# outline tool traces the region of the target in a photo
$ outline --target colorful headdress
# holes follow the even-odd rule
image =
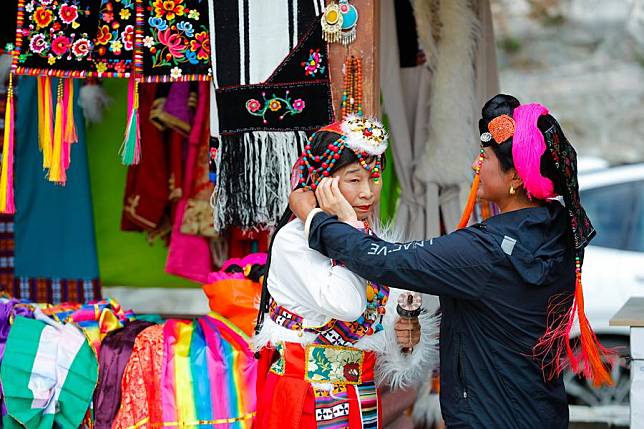
[[[382,169],[381,156],[386,151],[388,142],[388,135],[382,124],[375,119],[364,118],[359,116],[351,115],[341,121],[335,122],[322,128],[316,132],[331,132],[339,134],[339,138],[328,145],[323,155],[313,155],[311,144],[314,139],[315,133],[309,138],[309,142],[306,146],[298,163],[299,175],[298,183],[302,186],[309,187],[314,190],[322,178],[329,176],[336,162],[340,159],[342,152],[346,147],[354,151],[362,167],[369,172],[374,180],[379,181]],[[375,163],[372,167],[365,161],[371,157],[375,157]]]
[[[499,115],[486,123],[483,119],[479,123],[482,147],[512,142],[512,159],[518,175],[523,181],[528,197],[546,200],[561,194],[569,214],[570,226],[576,252],[576,284],[574,296],[554,297],[548,309],[548,328],[534,348],[534,355],[541,360],[549,378],[559,375],[568,364],[575,373],[581,373],[596,385],[611,384],[612,380],[604,362],[612,355],[612,351],[605,348],[600,344],[585,315],[581,273],[583,249],[596,233],[580,202],[577,178],[577,165],[576,152],[563,133],[558,123],[548,112],[547,108],[539,104],[528,104],[506,109],[509,113]],[[570,340],[570,333],[576,319],[579,325],[578,350],[574,350]],[[458,227],[467,226],[473,204],[469,203]],[[470,199],[475,200],[482,155],[479,161]],[[552,172],[550,179],[542,174],[542,160],[545,168]]]

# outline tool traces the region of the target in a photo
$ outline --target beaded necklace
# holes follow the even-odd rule
[[[349,114],[354,114],[361,117],[363,114],[362,102],[363,98],[363,84],[362,63],[361,58],[352,55],[345,60],[344,67],[344,85],[341,106],[341,117],[346,118]]]

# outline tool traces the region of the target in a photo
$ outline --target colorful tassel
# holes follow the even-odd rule
[[[64,108],[66,109],[64,125],[64,142],[68,144],[76,143],[78,140],[75,124],[74,115],[74,79],[64,79]]]
[[[542,361],[542,367],[548,379],[552,379],[560,375],[563,370],[569,366],[574,373],[581,375],[590,380],[595,386],[612,385],[613,381],[607,365],[614,362],[617,351],[603,347],[592,329],[585,313],[583,291],[581,277],[581,261],[578,255],[576,261],[576,282],[574,295],[560,295],[553,297],[548,309],[548,327],[545,334],[539,340],[533,350],[534,356]],[[579,335],[571,345],[570,335],[576,318],[580,329]]]
[[[61,78],[58,83],[56,110],[54,129],[53,147],[51,165],[49,173],[49,181],[61,184],[65,184],[66,180],[65,162],[64,158],[66,154],[63,147],[64,143],[64,113],[66,109],[63,108],[64,98],[63,82]]]
[[[128,99],[128,121],[124,140],[121,149],[122,164],[127,165],[135,165],[140,162],[141,152],[141,148],[139,124],[139,114],[138,109],[139,105],[138,84],[134,79],[131,79],[129,84]]]
[[[53,109],[51,85],[51,78],[47,76],[39,76],[37,85],[38,91],[39,141],[39,146],[43,154],[43,169],[47,169],[51,167],[51,161],[53,141]]]
[[[9,74],[9,80],[8,95],[5,116],[5,123],[3,147],[2,162],[0,177],[0,213],[12,214],[15,213],[15,209],[13,183],[14,144],[14,110],[13,81],[12,74]]]
[[[480,181],[480,170],[484,157],[484,151],[485,150],[481,149],[475,170],[475,174],[471,189],[468,198],[467,202],[460,220],[456,228],[459,229],[463,228],[467,226],[474,210],[475,205],[477,200],[478,189]]]

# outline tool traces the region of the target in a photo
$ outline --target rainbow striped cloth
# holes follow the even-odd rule
[[[167,320],[164,329],[164,356],[161,379],[161,397],[164,428],[181,427],[244,429],[251,429],[256,407],[256,361],[249,345],[249,338],[238,328],[226,319],[214,312],[195,321]]]

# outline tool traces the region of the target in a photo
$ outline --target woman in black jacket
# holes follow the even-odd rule
[[[580,279],[583,250],[595,232],[579,201],[575,151],[566,139],[557,122],[543,106],[537,104],[521,105],[513,96],[497,95],[485,104],[479,124],[481,135],[481,155],[473,166],[476,172],[473,193],[496,204],[502,213],[483,222],[431,240],[395,244],[362,234],[347,224],[354,220],[354,211],[338,191],[337,183],[328,179],[318,187],[316,194],[320,209],[316,209],[316,199],[311,192],[294,192],[290,201],[293,212],[306,221],[309,246],[336,260],[366,279],[392,286],[440,296],[442,316],[440,339],[441,369],[441,409],[448,428],[568,428],[568,408],[561,372],[566,365],[599,384],[612,382],[604,364],[607,352],[598,342],[583,312],[583,296]],[[569,336],[576,319],[581,333],[576,346],[570,347]],[[555,196],[562,196],[566,207],[554,200]]]

